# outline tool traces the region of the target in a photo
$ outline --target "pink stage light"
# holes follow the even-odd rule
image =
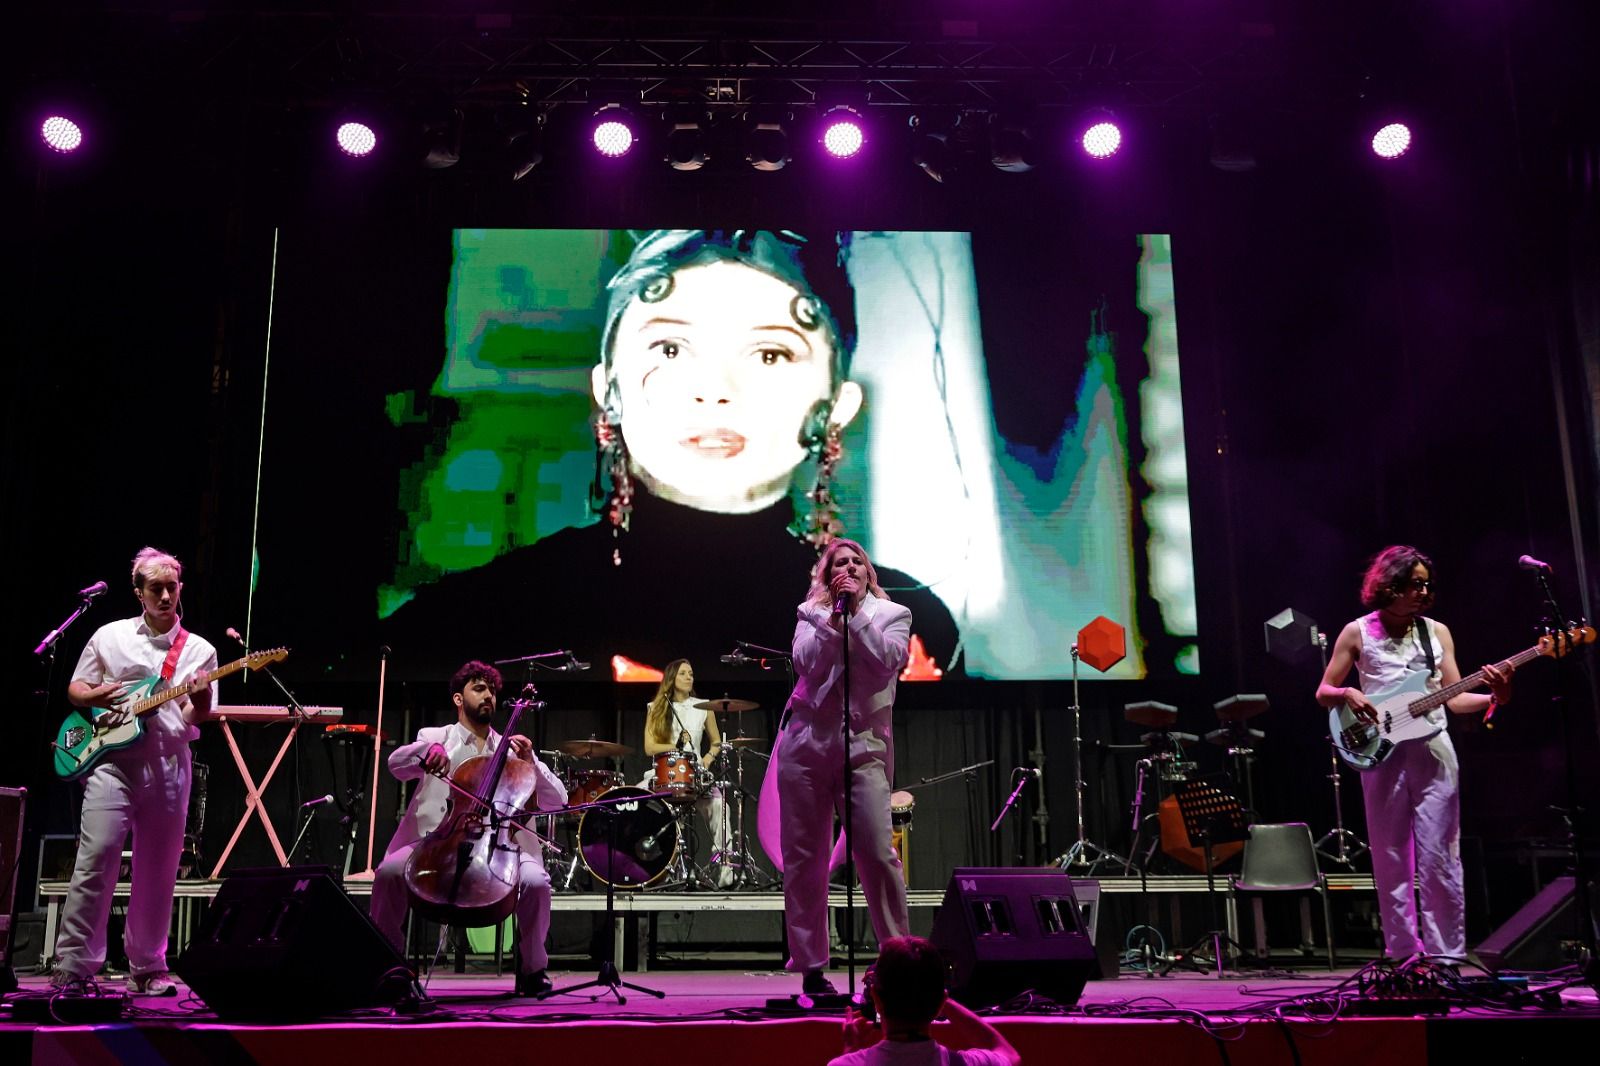
[[[1122,135],[1118,126],[1112,121],[1101,121],[1090,126],[1081,136],[1081,146],[1088,155],[1096,159],[1106,159],[1115,154],[1120,148],[1122,141]]]
[[[64,154],[74,151],[82,145],[84,137],[81,127],[71,119],[58,115],[51,115],[45,119],[41,125],[40,132],[44,144],[53,151]]]
[[[823,147],[830,156],[837,159],[847,159],[855,156],[863,149],[865,142],[865,132],[859,119],[849,108],[838,108],[824,118]]]
[[[1395,159],[1406,153],[1411,146],[1412,134],[1408,126],[1403,123],[1396,122],[1384,126],[1375,133],[1371,142],[1372,151],[1382,159]]]
[[[598,123],[594,128],[592,139],[595,148],[604,156],[611,158],[619,158],[630,151],[634,142],[634,133],[627,123],[614,119],[608,119]]]
[[[365,157],[375,150],[377,142],[376,133],[371,127],[357,121],[348,121],[341,124],[336,131],[335,138],[339,149],[349,156],[356,158]]]

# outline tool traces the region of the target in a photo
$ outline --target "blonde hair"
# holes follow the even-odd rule
[[[183,568],[181,562],[173,555],[151,546],[146,546],[133,557],[131,575],[134,589],[142,591],[147,581],[169,574],[181,583]]]
[[[866,573],[866,592],[881,599],[890,600],[880,585],[875,568],[865,550],[858,542],[843,537],[835,538],[830,542],[813,568],[810,587],[807,598],[808,602],[823,605],[830,604],[833,599],[827,575],[832,558],[837,552],[846,548],[854,550],[863,561]]]
[[[646,726],[646,736],[660,743],[672,743],[674,738],[669,723],[671,708],[676,696],[676,678],[682,667],[689,664],[685,658],[671,661],[663,670],[663,675],[657,692],[649,704]]]

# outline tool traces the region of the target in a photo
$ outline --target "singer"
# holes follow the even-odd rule
[[[171,701],[146,718],[146,732],[132,745],[107,755],[84,779],[79,845],[56,946],[57,961],[50,980],[57,988],[95,976],[106,960],[106,930],[122,849],[131,830],[133,836],[132,889],[123,938],[130,967],[128,990],[135,995],[176,995],[176,985],[167,971],[166,953],[174,887],[180,857],[191,782],[190,742],[199,737],[197,725],[209,717],[217,693],[214,683],[187,699]],[[120,715],[124,684],[158,674],[168,682],[202,681],[217,665],[217,652],[210,642],[187,631],[181,623],[182,563],[169,554],[146,546],[132,560],[132,587],[142,613],[101,626],[84,646],[67,691],[72,705]]]
[[[1445,725],[1447,717],[1435,709],[1441,731],[1429,739],[1403,742],[1376,768],[1361,775],[1386,954],[1397,961],[1423,953],[1449,966],[1466,959],[1464,885],[1459,850],[1459,764]],[[1461,680],[1452,634],[1445,625],[1422,615],[1433,604],[1433,561],[1414,547],[1398,545],[1385,548],[1374,557],[1364,575],[1361,596],[1370,613],[1347,624],[1339,635],[1315,698],[1326,708],[1345,703],[1358,715],[1373,713],[1373,705],[1364,693],[1382,691],[1412,673],[1427,670],[1430,692]],[[1511,699],[1510,666],[1483,668],[1493,694],[1465,693],[1445,705],[1455,714],[1487,713]],[[1354,668],[1360,687],[1341,685]],[[1421,912],[1412,886],[1420,875]]]
[[[415,742],[396,748],[387,759],[390,771],[398,781],[422,779],[374,877],[370,914],[374,923],[403,954],[403,923],[409,905],[404,877],[406,861],[417,843],[439,826],[447,810],[450,786],[432,774],[451,771],[469,758],[493,753],[502,739],[491,725],[503,679],[497,668],[482,662],[470,660],[458,669],[450,681],[451,698],[456,710],[456,722],[448,726],[420,728]],[[519,869],[519,893],[516,907],[519,957],[515,989],[517,996],[536,996],[550,990],[546,941],[550,920],[551,883],[538,846],[522,848]],[[540,809],[551,810],[565,806],[566,790],[554,772],[533,757],[531,740],[519,734],[507,738],[511,756],[534,764],[540,774],[534,800]]]
[[[720,754],[722,741],[715,714],[694,697],[694,669],[686,659],[676,659],[666,666],[657,692],[648,705],[643,742],[644,753],[651,758],[676,750],[694,754],[699,765],[709,770]],[[712,785],[696,801],[697,811],[707,820],[712,836],[712,863],[716,870],[715,886],[723,889],[732,883],[736,871],[723,860],[732,840],[726,805],[721,788]],[[644,788],[655,790],[666,787],[667,781],[658,781],[653,767],[640,784]],[[708,736],[710,745],[704,756],[700,756],[701,739]]]
[[[891,846],[890,788],[893,766],[892,713],[898,675],[907,663],[911,613],[885,596],[867,552],[854,541],[838,537],[830,543],[813,569],[809,594],[799,606],[792,650],[797,681],[788,703],[776,758],[790,969],[803,972],[803,990],[811,995],[836,991],[823,972],[829,960],[827,896],[833,813],[844,814],[842,713],[844,709],[845,632],[848,628],[850,720],[850,782],[853,825],[847,830],[869,914],[879,943],[910,933],[901,862]]]

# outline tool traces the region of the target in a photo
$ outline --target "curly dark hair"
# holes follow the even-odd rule
[[[1361,595],[1362,602],[1369,609],[1379,609],[1394,601],[1403,590],[1403,584],[1411,577],[1414,567],[1419,564],[1427,568],[1431,579],[1435,574],[1434,564],[1430,557],[1416,548],[1406,545],[1394,545],[1385,548],[1373,557],[1363,576]]]
[[[453,696],[463,692],[470,683],[481,678],[498,694],[503,687],[503,676],[495,667],[482,661],[472,660],[460,667],[451,678],[449,692]]]

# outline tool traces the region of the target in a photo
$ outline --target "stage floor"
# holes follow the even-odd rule
[[[0,1062],[75,1065],[121,1062],[252,1062],[304,1066],[314,1063],[437,1060],[451,1066],[470,1066],[463,1058],[502,1054],[557,1062],[713,1059],[721,1064],[822,1064],[839,1051],[839,1015],[770,1011],[768,1001],[793,996],[799,978],[762,965],[746,969],[684,969],[622,976],[666,993],[660,998],[625,989],[626,1003],[592,989],[536,1001],[513,998],[509,975],[439,973],[427,984],[433,1011],[414,1015],[375,1010],[339,1021],[269,1027],[218,1022],[190,998],[134,999],[124,1022],[100,1025],[0,1024]],[[1377,1063],[1546,1062],[1566,1048],[1600,1043],[1600,1003],[1586,984],[1551,991],[1544,1006],[1462,1001],[1438,1016],[1372,1016],[1373,999],[1355,995],[1358,970],[1285,969],[1228,972],[1224,978],[1189,972],[1089,981],[1077,1006],[1067,1011],[1003,1015],[994,1020],[1030,1063],[1063,1063],[1071,1060],[1252,1063]],[[585,969],[551,971],[558,989],[595,976]],[[43,977],[24,977],[23,992],[47,991]],[[1320,996],[1327,1008],[1304,1013],[1297,1005]],[[846,975],[836,970],[832,979],[843,989]]]

